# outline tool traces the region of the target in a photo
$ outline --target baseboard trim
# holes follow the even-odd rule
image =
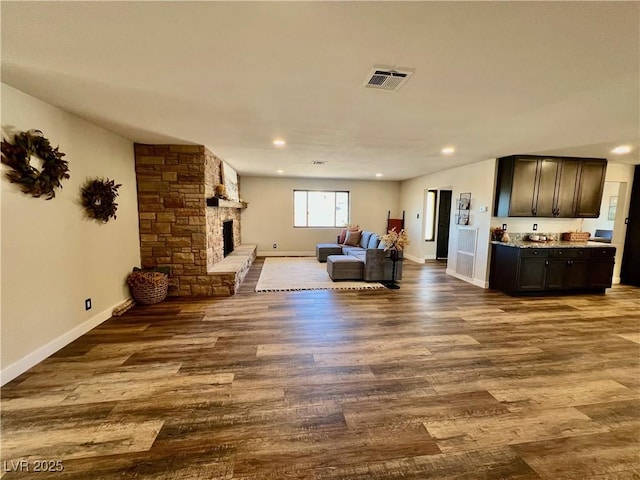
[[[621,282],[621,278],[619,277],[613,277],[612,280],[612,284],[620,284]]]
[[[266,250],[268,251],[258,251],[256,256],[267,257],[315,257],[315,251],[284,251],[276,252]]]
[[[404,255],[404,259],[405,258],[412,261],[417,263],[424,264],[426,259],[418,257],[405,253]]]
[[[489,289],[489,282],[474,278],[472,279],[461,275],[457,273],[454,270],[446,268],[446,274],[447,274],[461,280],[479,287],[485,289]]]
[[[108,319],[112,316],[113,309],[124,302],[120,301],[106,309],[36,350],[28,354],[19,360],[4,368],[0,372],[0,385],[4,385],[48,357]]]

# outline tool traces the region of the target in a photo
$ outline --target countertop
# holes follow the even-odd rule
[[[597,242],[579,242],[557,241],[544,242],[524,241],[512,241],[508,242],[492,241],[492,244],[507,246],[517,248],[615,248],[616,246],[612,244]]]

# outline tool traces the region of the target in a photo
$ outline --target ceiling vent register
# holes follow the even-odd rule
[[[390,91],[396,91],[406,82],[413,72],[409,71],[401,71],[390,69],[386,69],[374,68],[368,75],[364,85],[365,87]]]

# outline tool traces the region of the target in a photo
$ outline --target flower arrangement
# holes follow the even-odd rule
[[[401,250],[410,243],[406,231],[403,229],[398,232],[396,231],[395,227],[391,230],[389,230],[387,234],[383,235],[381,241],[385,246],[385,250]]]

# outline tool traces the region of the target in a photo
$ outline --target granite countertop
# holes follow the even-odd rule
[[[540,242],[516,240],[508,242],[496,241],[491,241],[492,244],[508,246],[518,248],[606,248],[615,248],[615,245],[611,244],[604,244],[600,242],[579,242],[557,241]]]

